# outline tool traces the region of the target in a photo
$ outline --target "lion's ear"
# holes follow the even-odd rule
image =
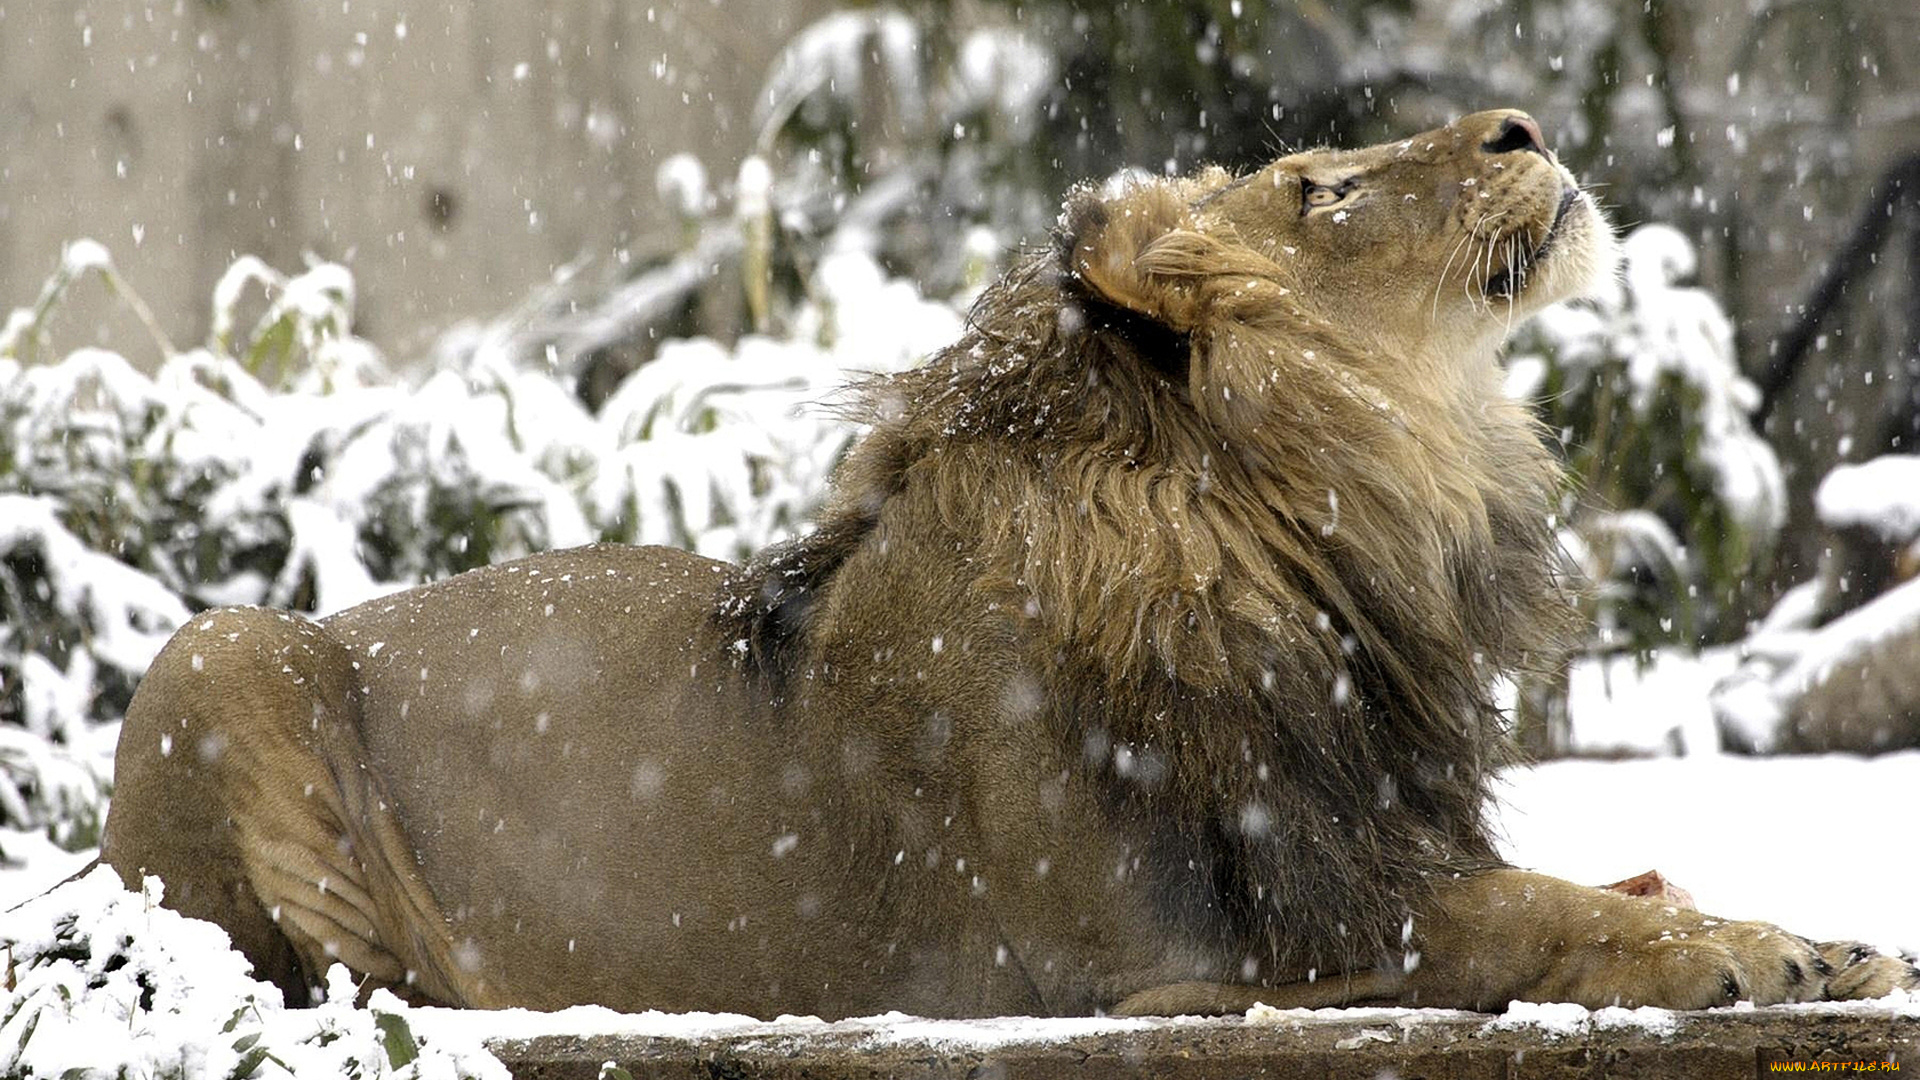
[[[1068,268],[1097,299],[1154,320],[1182,333],[1193,329],[1200,315],[1192,278],[1169,265],[1166,255],[1198,238],[1190,205],[1171,184],[1150,182],[1130,187],[1118,195],[1102,197],[1098,189],[1083,189],[1068,201],[1064,242]]]

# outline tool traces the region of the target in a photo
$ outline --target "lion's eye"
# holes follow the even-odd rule
[[[1309,179],[1302,178],[1302,213],[1309,210],[1334,206],[1345,200],[1354,189],[1356,183],[1350,178],[1334,185],[1322,184]]]

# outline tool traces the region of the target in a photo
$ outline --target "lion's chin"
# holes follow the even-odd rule
[[[1516,305],[1518,313],[1529,314],[1557,302],[1599,294],[1617,276],[1621,258],[1619,242],[1598,203],[1588,192],[1570,184],[1546,239],[1515,273],[1503,272],[1502,291],[1495,293],[1495,282],[1489,282],[1489,295],[1503,295]]]

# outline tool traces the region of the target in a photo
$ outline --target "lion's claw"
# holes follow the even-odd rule
[[[1887,955],[1864,943],[1849,941],[1835,941],[1816,945],[1826,973],[1825,987],[1827,997],[1833,1000],[1858,1000],[1882,997],[1897,989],[1911,990],[1920,989],[1920,968],[1912,958]]]

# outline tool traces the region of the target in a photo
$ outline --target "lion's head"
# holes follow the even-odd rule
[[[1613,237],[1592,199],[1546,149],[1538,124],[1521,112],[1476,113],[1446,128],[1364,150],[1295,153],[1243,177],[1212,169],[1182,181],[1142,184],[1078,203],[1072,267],[1105,299],[1176,326],[1194,329],[1206,315],[1191,287],[1194,273],[1216,274],[1229,251],[1262,281],[1287,289],[1290,304],[1354,336],[1357,344],[1404,359],[1450,360],[1491,347],[1516,320],[1592,287],[1618,260]]]

